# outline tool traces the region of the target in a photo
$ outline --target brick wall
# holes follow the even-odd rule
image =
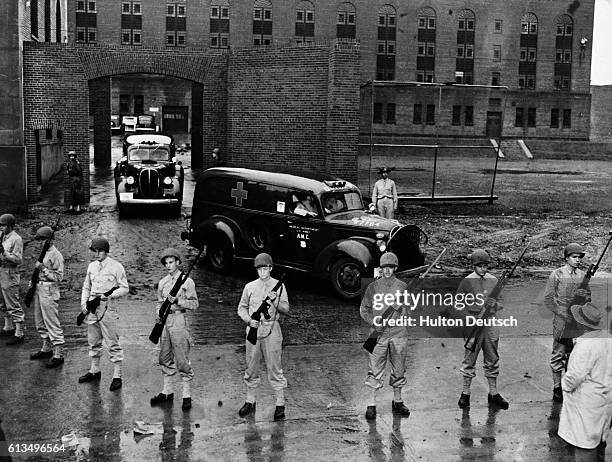
[[[110,76],[126,73],[165,74],[192,82],[192,108],[201,108],[201,114],[192,117],[192,165],[195,170],[210,161],[208,155],[214,147],[219,147],[228,161],[249,166],[282,166],[322,169],[355,181],[359,97],[358,74],[359,51],[355,45],[256,49],[226,51],[187,49],[172,53],[166,50],[71,44],[47,44],[27,43],[24,48],[24,69],[25,133],[28,156],[27,178],[29,200],[36,200],[38,193],[36,181],[36,149],[35,130],[51,128],[64,131],[64,151],[75,150],[82,164],[89,165],[88,125],[89,104],[94,116],[95,163],[108,166],[110,155]],[[86,201],[89,201],[89,177],[85,176]]]
[[[612,85],[605,85],[595,86],[591,87],[592,98],[591,113],[591,141],[612,142],[612,114],[610,110],[612,107]]]

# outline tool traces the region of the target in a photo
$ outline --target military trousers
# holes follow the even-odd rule
[[[104,315],[100,314],[100,320],[92,324],[88,324],[87,335],[88,333],[89,353],[89,357],[100,357],[102,352],[103,342],[109,354],[111,362],[119,362],[123,360],[123,350],[119,342],[118,328],[119,320],[118,312],[113,310],[100,310],[102,306],[98,308],[97,314],[101,311]]]
[[[382,198],[377,200],[377,204],[376,204],[379,215],[384,218],[388,218],[393,219],[394,217],[394,203],[393,199],[389,198]]]
[[[188,381],[192,380],[194,375],[189,357],[191,342],[191,338],[184,312],[176,311],[169,315],[163,330],[160,342],[159,363],[165,376],[170,376],[175,375],[178,369],[183,381]]]
[[[496,378],[499,374],[499,356],[498,352],[499,334],[499,327],[494,326],[492,327],[484,327],[480,330],[473,352],[468,349],[465,349],[463,362],[460,371],[463,376],[472,378],[476,376],[475,365],[479,354],[482,349],[483,357],[485,376],[489,378]]]
[[[559,343],[559,342],[564,330],[566,319],[559,315],[555,314],[553,321],[553,342],[550,362],[550,366],[553,373],[560,373],[564,371],[566,363],[566,345]]]
[[[43,340],[48,340],[55,346],[64,345],[64,334],[59,320],[58,309],[58,303],[60,296],[59,286],[55,283],[48,283],[44,282],[37,285],[35,295],[33,299],[33,306],[36,329]]]
[[[0,312],[2,312],[5,317],[11,318],[13,322],[23,323],[25,318],[24,312],[20,302],[19,292],[20,276],[17,268],[4,267],[0,267],[0,290],[1,294],[0,299]]]
[[[246,344],[246,370],[244,374],[244,383],[248,389],[256,389],[261,382],[260,373],[261,357],[265,360],[266,366],[268,373],[268,380],[273,390],[281,390],[287,387],[287,381],[284,375],[281,362],[282,350],[282,342],[283,338],[280,325],[277,321],[274,321],[268,336],[262,338],[258,338],[256,345],[252,345],[247,339]],[[247,326],[247,334],[249,328]]]
[[[389,380],[389,385],[395,388],[401,388],[406,384],[405,371],[405,362],[407,351],[408,341],[408,337],[404,335],[392,337],[382,335],[379,339],[372,353],[369,354],[369,368],[365,384],[370,387],[375,389],[379,389],[383,387],[383,383],[382,378],[385,372],[387,361],[391,363],[391,374]]]

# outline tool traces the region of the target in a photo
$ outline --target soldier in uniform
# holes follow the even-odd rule
[[[289,313],[289,304],[286,290],[283,284],[278,292],[271,291],[278,281],[270,276],[273,265],[272,257],[266,253],[260,253],[255,257],[254,262],[259,278],[247,284],[244,288],[237,310],[239,316],[247,325],[246,333],[250,327],[258,328],[257,344],[253,346],[247,339],[246,344],[246,369],[244,377],[247,392],[245,403],[239,411],[239,416],[244,417],[256,410],[255,392],[261,381],[259,374],[261,358],[263,355],[268,372],[268,379],[276,395],[276,406],[274,414],[274,420],[280,420],[285,418],[285,409],[284,390],[287,386],[287,381],[284,376],[281,363],[282,349],[282,332],[278,321],[279,313]],[[270,320],[255,321],[250,317],[267,297],[270,301],[269,308]]]
[[[11,338],[5,344],[10,345],[16,345],[24,342],[24,322],[25,316],[20,301],[19,291],[20,275],[17,267],[22,263],[23,247],[22,238],[14,231],[15,223],[15,217],[11,214],[2,214],[0,218],[1,245],[0,252],[0,309],[4,314],[5,325],[0,335]]]
[[[88,314],[86,318],[89,349],[89,355],[91,359],[91,366],[89,371],[79,378],[79,383],[97,381],[101,379],[101,373],[99,367],[103,340],[108,350],[111,361],[114,365],[114,372],[110,390],[115,391],[122,387],[121,368],[123,357],[123,350],[120,344],[117,330],[119,321],[119,316],[115,302],[116,298],[126,295],[129,290],[126,274],[123,266],[115,260],[109,257],[109,242],[104,238],[93,238],[90,247],[95,260],[89,264],[83,285],[81,297],[81,310],[83,314]],[[97,297],[100,297],[100,304],[95,313],[90,313],[87,308],[87,302]],[[109,296],[104,295],[111,289],[117,287]]]
[[[179,267],[182,260],[178,251],[173,248],[168,248],[162,253],[161,262],[169,273],[158,283],[157,298],[158,302],[157,307],[157,313],[166,299],[171,302],[170,311],[163,329],[160,346],[159,363],[162,367],[163,379],[163,391],[150,400],[151,406],[173,401],[172,378],[178,370],[183,381],[182,410],[191,410],[191,403],[190,384],[194,375],[189,358],[191,339],[187,321],[186,312],[195,310],[199,305],[194,282],[191,278],[187,278],[180,288],[176,296],[169,295],[172,289],[182,273]]]
[[[554,270],[550,276],[545,290],[544,301],[546,307],[554,313],[553,324],[553,344],[550,362],[553,378],[553,400],[558,403],[563,401],[561,377],[566,364],[566,346],[560,342],[563,331],[568,318],[570,306],[575,297],[580,297],[590,301],[590,289],[578,289],[585,275],[584,271],[579,268],[580,263],[585,254],[582,246],[576,243],[570,243],[564,248],[565,265]]]
[[[499,357],[498,353],[499,327],[481,327],[477,338],[474,351],[465,348],[464,357],[460,371],[463,376],[463,389],[458,404],[462,408],[470,408],[470,389],[472,380],[475,376],[475,366],[479,352],[483,349],[485,374],[489,386],[488,403],[503,409],[508,409],[509,403],[497,392],[497,378],[499,374]],[[477,249],[470,256],[474,271],[464,278],[459,285],[456,293],[471,294],[476,295],[481,294],[485,296],[485,307],[490,314],[494,314],[503,308],[501,297],[496,300],[486,296],[494,289],[498,282],[497,278],[488,272],[488,266],[491,262],[491,258],[485,250]],[[467,306],[470,315],[477,315],[483,307],[476,304]]]
[[[53,243],[54,231],[50,226],[43,226],[37,230],[35,240],[46,240],[50,244],[41,264],[37,259],[35,266],[39,271],[39,280],[34,294],[33,305],[36,328],[43,341],[41,349],[30,356],[32,360],[51,358],[47,364],[47,368],[53,368],[63,364],[62,346],[64,342],[64,336],[58,313],[58,302],[60,298],[59,282],[63,280],[64,268],[64,260],[62,255]]]
[[[387,252],[382,255],[380,260],[383,276],[369,285],[366,290],[360,306],[360,315],[364,320],[381,334],[373,351],[369,356],[369,369],[365,383],[369,391],[368,403],[365,416],[368,421],[376,418],[376,392],[384,386],[382,380],[388,359],[391,364],[391,372],[389,384],[393,389],[392,412],[402,416],[410,416],[410,411],[403,402],[401,394],[402,388],[406,383],[405,372],[405,360],[407,352],[408,338],[407,327],[376,325],[381,323],[381,319],[388,316],[374,308],[374,296],[384,297],[384,294],[390,294],[403,293],[407,288],[407,284],[395,277],[395,271],[398,265],[398,258],[393,252]],[[400,305],[396,302],[392,305],[384,308],[394,310],[387,319],[398,319],[409,314],[407,306]]]
[[[398,205],[398,196],[396,186],[394,181],[387,177],[391,169],[387,167],[383,167],[379,169],[379,173],[383,177],[375,183],[372,195],[372,203],[376,206],[378,213],[381,217],[393,219],[394,217],[394,212]]]

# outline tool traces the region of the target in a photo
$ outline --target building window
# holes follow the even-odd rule
[[[494,28],[494,32],[497,33],[502,33],[502,29],[503,21],[500,19],[495,19]]]
[[[473,106],[466,106],[465,109],[465,126],[473,126],[473,114],[474,110]]]
[[[31,0],[30,7],[30,22],[31,36],[38,37],[38,0]]]
[[[527,113],[527,126],[530,127],[536,127],[536,108],[532,107],[529,107]]]
[[[435,125],[435,105],[431,104],[428,104],[426,108],[426,121],[427,125]]]
[[[494,107],[500,107],[501,105],[501,98],[489,98],[489,106]]]
[[[85,1],[83,0],[77,0],[76,5],[76,12],[86,12],[85,5]],[[34,3],[33,1],[32,3]]]
[[[515,122],[515,127],[523,127],[524,125],[524,108],[520,107],[516,107]]]
[[[573,20],[571,16],[565,14],[560,16],[556,20],[555,57],[553,81],[555,89],[569,91],[571,87],[572,59],[573,37]]]
[[[124,0],[122,3],[122,12],[121,21],[122,29],[121,34],[122,40],[122,44],[127,45],[138,45],[142,44],[141,40],[142,32],[142,5],[141,1],[129,1]]]
[[[474,60],[475,36],[475,15],[473,11],[465,9],[458,13],[457,26],[457,47],[455,78],[456,83],[469,84],[473,84]]]
[[[337,18],[336,37],[340,39],[355,39],[356,35],[356,11],[355,6],[351,3],[344,3],[339,6],[337,13]]]
[[[308,1],[302,1],[297,5],[296,12],[295,32],[296,42],[299,43],[314,43],[315,17],[315,10],[312,3]]]
[[[378,48],[376,68],[376,80],[395,80],[395,66],[396,44],[396,9],[389,5],[385,5],[378,10]]]
[[[256,46],[268,46],[272,44],[272,4],[267,0],[257,0],[254,5],[253,16],[253,44]]]
[[[553,128],[558,128],[559,126],[559,109],[557,108],[553,108],[551,109],[550,122],[550,127]]]
[[[396,104],[394,103],[387,103],[386,112],[386,123],[389,124],[395,124],[396,122]]]
[[[420,104],[414,104],[413,109],[413,124],[418,124],[418,125],[422,124],[422,105]]]
[[[562,128],[571,128],[571,109],[564,109],[563,112]]]
[[[168,0],[166,6],[166,45],[174,47],[182,46],[186,45],[186,0]]]
[[[417,81],[434,82],[436,46],[436,27],[437,23],[436,16],[436,12],[430,7],[425,7],[417,10],[417,64],[416,71]]]
[[[96,12],[96,0],[88,0],[87,3],[88,7],[87,8],[88,12]]]
[[[501,62],[501,45],[494,45],[493,50],[493,61],[499,62],[500,60]]]
[[[532,13],[526,13],[521,20],[521,33],[519,43],[519,68],[518,72],[519,78],[519,88],[535,89],[536,85],[537,52],[538,44],[538,18]]]
[[[500,72],[492,72],[491,75],[491,85],[494,86],[499,86],[501,81],[501,76]]]
[[[373,123],[377,123],[378,124],[382,123],[383,119],[383,104],[378,102],[373,104]]]
[[[459,126],[461,123],[461,106],[459,105],[453,105],[452,108],[452,122],[451,122],[453,126]]]

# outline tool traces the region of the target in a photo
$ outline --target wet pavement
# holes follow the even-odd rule
[[[27,342],[17,347],[0,346],[0,424],[8,443],[26,450],[14,460],[187,461],[552,461],[565,460],[566,444],[556,436],[560,406],[551,402],[552,380],[548,363],[551,347],[551,320],[538,304],[545,280],[513,280],[505,290],[506,312],[515,316],[521,329],[503,328],[500,343],[501,369],[498,390],[510,403],[510,410],[491,410],[487,404],[487,386],[480,359],[472,389],[472,408],[466,412],[456,407],[462,381],[459,369],[463,353],[463,339],[433,337],[443,334],[438,330],[412,329],[407,364],[407,382],[403,396],[412,413],[407,419],[391,414],[392,389],[386,384],[379,396],[377,421],[369,423],[364,418],[366,404],[363,384],[367,370],[367,356],[361,346],[368,329],[360,320],[357,303],[338,300],[327,285],[315,279],[292,273],[287,282],[292,312],[282,320],[284,342],[283,367],[288,380],[286,421],[273,423],[274,399],[263,370],[255,418],[243,419],[236,414],[244,399],[242,377],[245,365],[244,326],[235,313],[243,285],[255,277],[251,267],[237,266],[231,275],[220,276],[201,263],[192,272],[201,306],[190,320],[194,345],[190,356],[196,374],[192,387],[193,409],[184,413],[180,406],[180,382],[175,382],[176,401],[171,406],[151,408],[148,400],[162,389],[162,376],[157,362],[158,348],[147,340],[155,319],[154,286],[165,273],[158,260],[162,248],[175,245],[191,262],[196,253],[178,239],[183,221],[147,211],[122,220],[117,215],[111,169],[92,169],[92,202],[87,212],[77,216],[62,214],[61,194],[51,195],[31,210],[28,220],[18,226],[26,244],[22,277],[22,294],[27,288],[27,281],[40,246],[31,239],[38,226],[61,216],[60,230],[56,234],[57,245],[66,259],[66,276],[61,288],[60,317],[66,333],[66,363],[58,369],[47,370],[42,362],[29,360],[29,355],[40,346],[30,310],[26,310]],[[86,246],[96,234],[110,238],[112,256],[125,265],[131,293],[119,302],[121,342],[125,348],[124,387],[118,392],[109,392],[113,368],[104,352],[101,383],[77,384],[77,380],[88,368],[86,329],[75,325],[81,285],[90,256]],[[601,306],[610,305],[608,280],[593,281],[594,301]],[[73,446],[64,445],[64,451],[45,455],[28,444],[60,446],[62,436],[72,435]],[[186,169],[185,210],[191,206],[193,175]],[[120,156],[120,144],[113,138],[113,158]],[[135,426],[148,428],[150,435],[134,433]]]

